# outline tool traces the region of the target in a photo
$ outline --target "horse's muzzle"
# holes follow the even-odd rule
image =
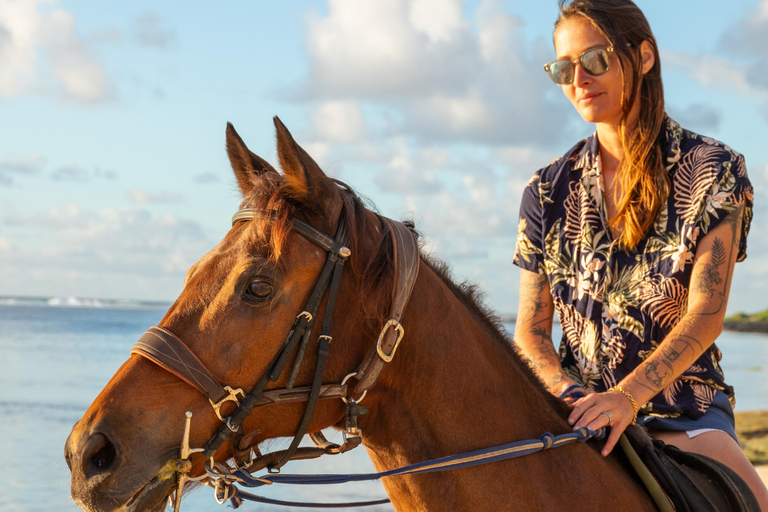
[[[117,474],[122,465],[121,448],[104,432],[96,432],[88,434],[79,432],[76,426],[65,445],[65,457],[71,472],[71,492],[73,500],[82,509],[89,512],[161,512],[165,507],[167,497],[175,485],[175,478],[162,479],[157,477],[149,478],[142,481],[126,482],[124,486],[115,485]]]

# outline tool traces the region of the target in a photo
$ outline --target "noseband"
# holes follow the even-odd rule
[[[209,400],[217,417],[224,423],[201,450],[205,458],[212,458],[226,441],[232,438],[232,448],[237,465],[254,472],[265,467],[276,473],[290,459],[316,457],[323,453],[342,453],[359,445],[362,440],[356,417],[367,413],[367,409],[358,403],[375,383],[386,364],[391,361],[404,334],[400,321],[417,277],[419,261],[418,247],[412,232],[403,224],[384,217],[378,217],[389,228],[394,254],[396,280],[389,317],[382,329],[375,346],[371,348],[360,366],[337,384],[322,384],[326,361],[329,354],[331,322],[344,264],[351,255],[343,213],[339,219],[336,236],[332,238],[301,220],[293,219],[291,229],[327,252],[326,261],[304,309],[297,315],[292,327],[268,368],[249,393],[222,385],[181,339],[163,327],[151,327],[136,343],[130,352],[147,358],[202,392]],[[251,447],[252,438],[259,430],[244,435],[241,425],[254,408],[271,404],[306,401],[307,406],[291,445],[287,450],[261,455],[256,447]],[[344,443],[340,445],[327,441],[320,431],[309,435],[318,448],[297,448],[306,433],[319,398],[342,398],[346,404]],[[328,294],[318,344],[314,375],[311,386],[294,387],[322,299]],[[232,224],[258,219],[272,221],[275,214],[265,217],[260,210],[242,209],[233,216]],[[296,357],[285,388],[266,390],[267,385],[280,379],[287,363],[295,351]],[[238,405],[237,410],[227,418],[222,417],[221,406],[230,401]],[[362,395],[356,400],[346,381],[353,377],[358,381],[353,393]],[[314,451],[314,455],[303,454],[301,450]]]

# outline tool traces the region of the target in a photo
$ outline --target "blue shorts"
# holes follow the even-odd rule
[[[701,429],[714,429],[723,431],[727,433],[739,444],[735,429],[735,420],[733,410],[727,395],[720,391],[716,391],[714,399],[707,411],[700,419],[694,420],[684,414],[676,418],[662,418],[646,415],[638,415],[637,419],[637,423],[653,429],[679,431],[689,431]]]

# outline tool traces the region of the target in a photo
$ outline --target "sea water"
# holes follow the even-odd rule
[[[69,496],[69,472],[63,456],[64,444],[73,424],[78,420],[109,379],[126,359],[133,343],[149,326],[158,324],[168,305],[99,301],[84,302],[75,300],[37,301],[3,299],[0,305],[0,461],[3,476],[0,480],[0,510],[19,512],[74,512],[78,510]],[[760,410],[768,408],[768,335],[725,332],[717,342],[725,356],[722,363],[729,383],[735,386],[738,400],[736,411]],[[287,500],[330,502],[370,500],[384,497],[385,493],[380,481],[326,486],[274,486],[258,489],[264,496]],[[364,449],[360,448],[343,455],[326,457],[313,461],[288,463],[285,473],[359,473],[375,471]],[[189,512],[225,510],[214,501],[210,489],[204,487],[184,497],[182,510]],[[246,502],[240,510],[249,511],[284,510],[302,510]],[[390,505],[357,509],[377,512],[391,510]],[[183,429],[183,416],[178,422]]]

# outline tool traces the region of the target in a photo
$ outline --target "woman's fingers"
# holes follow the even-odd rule
[[[574,407],[568,418],[568,423],[573,425],[580,421],[585,412],[591,409],[599,394],[592,394],[584,397],[580,398],[573,403]]]
[[[605,444],[601,451],[601,455],[605,456],[609,455],[612,450],[615,446],[626,427],[626,425],[619,427],[618,425],[611,428],[609,432],[610,432]]]
[[[577,427],[592,426],[593,422],[599,423],[599,426],[615,425],[621,417],[622,420],[628,416],[630,422],[633,414],[633,411],[631,406],[624,396],[615,392],[603,392],[589,395],[575,402],[573,410],[569,416],[568,423]]]
[[[619,439],[621,434],[632,421],[634,414],[631,404],[626,399],[623,394],[616,392],[593,393],[575,401],[573,410],[569,416],[568,421],[574,429],[585,427],[595,431],[603,427],[610,427],[609,435],[601,452],[603,456],[609,455]]]

